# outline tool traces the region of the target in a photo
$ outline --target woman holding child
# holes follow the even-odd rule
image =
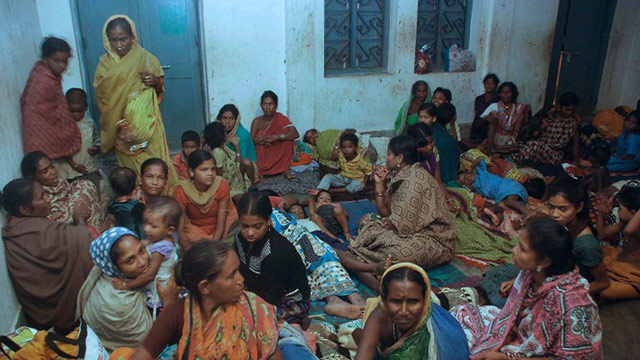
[[[166,164],[170,162],[164,127],[159,107],[164,89],[163,80],[164,73],[157,58],[140,46],[133,21],[125,15],[113,15],[105,22],[102,33],[104,47],[107,53],[102,56],[96,70],[94,85],[96,89],[96,98],[101,114],[101,140],[103,153],[115,149],[119,165],[137,170],[147,158],[160,157]],[[175,171],[170,168],[170,183],[175,183],[177,179]]]
[[[452,260],[456,239],[455,228],[442,191],[434,178],[427,173],[417,161],[417,153],[414,140],[407,135],[394,137],[389,143],[386,161],[386,168],[379,168],[374,171],[375,191],[376,204],[382,217],[369,216],[364,218],[357,237],[350,243],[353,253],[366,263],[379,263],[390,255],[396,260],[413,262],[425,268],[431,268]],[[385,189],[385,180],[390,176],[392,171],[394,174],[387,189]]]

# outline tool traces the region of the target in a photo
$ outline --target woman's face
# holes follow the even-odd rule
[[[485,93],[492,93],[496,91],[496,88],[498,84],[491,78],[490,78],[483,82]]]
[[[426,156],[433,154],[434,143],[433,138],[432,136],[426,136],[425,139],[427,143],[428,144],[424,146],[417,149],[420,153]]]
[[[318,194],[316,201],[318,205],[328,204],[332,202],[332,198],[330,193],[326,191],[323,191]]]
[[[244,239],[251,245],[255,244],[264,238],[267,233],[269,229],[269,220],[261,217],[257,215],[241,215],[239,219],[240,231]]]
[[[638,126],[638,119],[634,116],[628,116],[624,121],[623,126],[624,130],[628,131],[627,132],[636,130]]]
[[[563,117],[568,117],[572,116],[575,112],[577,107],[575,106],[577,105],[570,105],[566,106],[560,106],[560,112]]]
[[[399,166],[398,165],[402,163],[402,155],[399,156],[393,153],[393,152],[389,147],[387,150],[386,163],[386,165],[387,169],[391,170],[395,169]]]
[[[232,303],[238,301],[244,288],[244,279],[239,270],[240,262],[235,251],[229,251],[222,267],[222,271],[218,274],[216,278],[212,280],[203,280],[209,283],[203,285],[208,286],[211,290],[208,294],[202,296],[210,297],[214,302],[219,304]]]
[[[572,223],[576,220],[578,213],[583,209],[583,204],[577,207],[573,204],[561,193],[555,195],[550,197],[547,204],[549,208],[551,217],[555,220],[566,226]]]
[[[424,309],[425,303],[425,294],[420,285],[414,282],[407,280],[392,280],[389,285],[388,289],[388,293],[384,301],[385,308],[388,315],[401,332],[406,332],[416,325],[420,318]]]
[[[306,141],[307,142],[313,145],[316,145],[317,140],[318,136],[318,132],[315,130],[309,130],[305,133],[304,138]]]
[[[430,127],[432,126],[432,125],[435,121],[436,120],[434,116],[431,116],[427,110],[423,110],[418,112],[418,121],[424,123]]]
[[[510,104],[513,100],[513,92],[510,86],[503,86],[503,87],[499,94],[500,100],[505,104]]]
[[[51,210],[50,200],[48,194],[44,190],[41,184],[37,182],[35,182],[33,190],[33,196],[30,209],[19,210],[20,212],[27,216],[32,217],[45,218],[50,214]]]
[[[54,76],[59,77],[64,73],[66,69],[68,64],[68,60],[71,54],[67,52],[58,51],[54,51],[50,56],[43,57],[43,60]]]
[[[512,251],[512,257],[514,265],[519,269],[524,270],[535,271],[539,263],[535,252],[531,244],[529,237],[529,232],[525,229],[521,234],[517,244],[515,246]]]
[[[236,122],[236,119],[231,111],[226,111],[221,115],[220,119],[223,125],[225,133],[228,133],[233,130],[234,127]]]
[[[57,170],[55,166],[51,160],[47,157],[43,157],[38,161],[36,169],[36,177],[39,183],[41,183],[43,186],[54,187],[58,184],[59,178]]]
[[[203,162],[197,167],[194,169],[190,169],[193,173],[192,178],[194,183],[203,186],[208,187],[212,185],[215,179],[216,174],[215,171],[215,163],[213,159],[210,159]]]
[[[167,180],[167,175],[161,165],[149,165],[145,170],[144,174],[142,174],[142,190],[144,194],[151,197],[160,195],[166,184]]]
[[[419,84],[416,88],[415,93],[414,95],[416,99],[420,100],[420,102],[425,102],[428,95],[428,91],[427,86],[423,84]]]
[[[118,256],[116,265],[125,277],[130,278],[135,278],[148,271],[150,258],[145,245],[137,238],[131,235],[124,235],[116,242]]]
[[[444,103],[448,102],[444,94],[443,93],[438,91],[439,92],[434,92],[433,96],[432,97],[432,103],[437,107]]]
[[[123,57],[128,54],[132,47],[133,43],[133,37],[127,33],[127,31],[120,26],[113,26],[108,33],[109,42],[114,51],[119,55],[117,56]]]
[[[295,216],[296,216],[297,219],[305,219],[306,217],[303,207],[300,205],[296,204],[289,207],[288,212],[289,213]]]
[[[277,107],[277,105],[271,97],[265,97],[263,101],[262,99],[261,105],[262,111],[263,109],[264,116],[269,117],[273,116],[275,114]]]

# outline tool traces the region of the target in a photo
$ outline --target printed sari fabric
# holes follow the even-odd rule
[[[104,222],[104,215],[102,211],[95,185],[88,180],[77,180],[70,183],[65,180],[59,178],[57,185],[53,187],[43,186],[44,190],[49,196],[51,207],[51,212],[48,217],[51,220],[66,223],[73,223],[74,208],[81,206],[86,206],[89,210],[89,216],[87,220],[87,225],[93,227],[96,231],[101,232]]]
[[[293,244],[303,261],[311,290],[311,300],[322,300],[332,295],[341,296],[346,296],[356,291],[356,286],[340,262],[334,250],[329,245],[322,241],[304,227],[297,224],[295,216],[290,215],[274,209],[271,218],[274,229]]]
[[[485,118],[492,113],[494,113],[498,119],[496,127],[495,144],[499,146],[513,142],[517,136],[515,125],[521,117],[526,117],[529,110],[529,105],[521,103],[512,103],[508,111],[502,101],[496,103],[490,104],[482,114],[481,117]]]
[[[103,29],[103,44],[107,53],[101,56],[95,75],[94,82],[97,103],[101,113],[101,143],[103,152],[109,152],[115,148],[118,162],[121,166],[128,167],[139,173],[142,163],[149,158],[159,157],[167,164],[171,164],[163,123],[159,107],[159,99],[155,89],[145,85],[140,78],[139,71],[147,72],[162,78],[164,73],[157,58],[140,46],[133,21],[124,15],[115,15],[106,20]],[[133,44],[131,50],[121,59],[110,45],[106,32],[106,25],[115,18],[123,18],[130,24],[133,32]],[[169,188],[177,183],[177,176],[174,168],[169,166]]]
[[[38,61],[32,70],[20,100],[23,124],[23,138],[25,154],[38,150],[42,151],[52,159],[57,159],[75,154],[80,150],[82,141],[79,127],[73,118],[62,90],[62,79],[54,75],[42,61]]]
[[[597,306],[588,293],[588,282],[580,276],[577,268],[568,273],[548,277],[536,291],[532,289],[533,279],[529,271],[521,271],[514,284],[506,304],[502,310],[492,306],[460,305],[451,312],[462,325],[471,350],[471,359],[477,359],[484,353],[497,351],[520,358],[541,357],[556,359],[602,359],[601,345],[602,331]]]
[[[383,227],[380,219],[373,216],[364,217],[357,237],[350,244],[352,250],[359,258],[368,263],[376,263],[384,260],[389,254],[393,255],[394,260],[412,262],[425,268],[431,268],[447,262],[452,259],[456,241],[456,233],[451,214],[447,209],[445,197],[435,179],[424,170],[418,162],[401,170],[395,175],[389,187],[391,215],[386,219],[393,224],[396,230],[390,230]]]
[[[276,351],[278,334],[274,307],[251,292],[243,292],[239,299],[236,303],[221,304],[214,312],[209,320],[202,319],[199,302],[189,296],[185,299],[184,312],[184,323],[180,340],[177,351],[178,359],[184,360],[235,359],[267,359]]]
[[[243,194],[251,187],[251,182],[248,177],[241,172],[240,164],[237,160],[234,151],[223,145],[222,147],[216,148],[211,151],[215,161],[216,167],[223,169],[222,178],[227,181],[230,187],[230,193],[232,197],[236,195]]]
[[[557,108],[550,110],[546,120],[549,123],[543,128],[543,132],[541,137],[537,139],[533,139],[521,144],[518,152],[511,156],[512,160],[522,164],[542,163],[561,164],[565,151],[572,141],[578,129],[582,119],[576,114],[569,117],[563,117]]]
[[[408,267],[421,274],[427,286],[425,293],[425,305],[420,319],[414,328],[401,335],[399,339],[392,345],[386,348],[378,347],[380,359],[390,360],[413,359],[440,359],[457,360],[468,359],[469,353],[463,331],[458,322],[445,310],[433,302],[431,296],[432,292],[429,279],[426,272],[420,267],[412,263],[397,263],[386,270],[382,277],[381,282],[388,273],[399,268]],[[380,297],[367,300],[364,318],[365,323],[371,313],[379,306],[384,312],[384,304]]]
[[[293,151],[293,141],[278,141],[267,146],[260,144],[255,144],[257,159],[257,165],[259,170],[262,175],[277,175],[288,171],[290,162],[292,161]],[[290,127],[295,127],[286,116],[276,111],[273,117],[271,124],[265,129],[258,132],[258,135],[279,135],[287,133]]]

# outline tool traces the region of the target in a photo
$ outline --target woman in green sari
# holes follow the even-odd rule
[[[133,21],[125,15],[113,15],[105,23],[103,29],[103,43],[107,53],[102,56],[96,70],[94,81],[97,102],[101,113],[101,134],[102,152],[108,152],[115,149],[118,162],[120,166],[128,167],[138,172],[143,162],[150,158],[160,158],[166,163],[170,163],[165,131],[159,107],[159,103],[164,89],[163,80],[164,73],[157,58],[140,46]],[[177,181],[176,171],[170,167],[169,185],[175,185]]]
[[[418,122],[418,114],[420,106],[425,103],[429,103],[431,100],[431,92],[428,85],[425,81],[419,80],[412,84],[411,95],[408,101],[404,103],[400,109],[394,124],[394,131],[395,135],[405,134],[408,127]]]

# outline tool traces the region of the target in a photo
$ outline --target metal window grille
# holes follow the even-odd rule
[[[470,22],[471,4],[472,0],[418,0],[418,13],[416,43],[416,50],[420,50],[425,45],[429,45],[429,52],[432,56],[432,64],[441,66],[445,63],[443,56],[445,49],[455,44],[464,48],[468,48],[468,37]]]
[[[324,26],[325,30],[324,61],[325,70],[329,72],[355,72],[362,70],[383,69],[386,61],[386,44],[388,21],[388,0],[325,0],[325,19]]]

